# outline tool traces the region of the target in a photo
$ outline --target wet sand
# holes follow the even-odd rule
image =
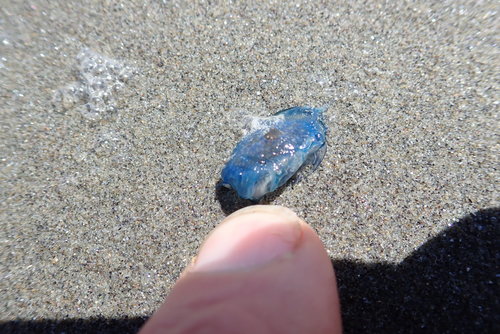
[[[301,182],[266,198],[266,202],[292,208],[319,232],[339,275],[346,332],[412,332],[457,329],[470,332],[498,329],[496,271],[499,209],[498,35],[497,4],[492,1],[445,1],[440,3],[320,1],[306,3],[292,2],[189,4],[178,1],[153,1],[122,5],[99,1],[24,2],[4,3],[0,16],[0,90],[1,94],[0,169],[0,278],[0,317],[2,332],[55,331],[132,332],[158,307],[207,234],[230,212],[248,203],[216,189],[222,167],[240,137],[246,116],[265,116],[288,107],[306,105],[319,107],[330,104],[324,120],[329,129],[327,155],[318,170]]]

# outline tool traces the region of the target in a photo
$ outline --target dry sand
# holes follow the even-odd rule
[[[498,264],[499,153],[498,90],[499,86],[498,5],[495,1],[378,1],[242,2],[126,1],[121,5],[106,1],[2,1],[0,13],[0,173],[0,294],[1,332],[133,332],[157,308],[206,235],[231,211],[245,204],[215,190],[222,166],[241,135],[242,119],[252,115],[264,116],[295,105],[330,106],[325,121],[329,129],[327,156],[318,170],[302,182],[268,198],[267,202],[292,208],[315,228],[327,248],[339,275],[346,332],[486,332],[498,330]]]

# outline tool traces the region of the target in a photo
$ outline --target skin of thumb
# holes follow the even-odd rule
[[[202,246],[197,260],[182,275],[163,304],[141,330],[141,334],[161,333],[341,333],[340,307],[335,276],[331,262],[317,234],[290,210],[282,207],[268,206],[252,206],[238,211],[224,220],[209,236]]]

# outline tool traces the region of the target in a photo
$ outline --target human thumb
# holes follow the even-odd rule
[[[140,333],[330,333],[341,333],[340,309],[335,276],[329,257],[316,233],[292,211],[283,207],[258,205],[245,208],[230,215],[210,234],[201,247],[197,258],[185,271],[170,293],[165,302],[146,324]]]

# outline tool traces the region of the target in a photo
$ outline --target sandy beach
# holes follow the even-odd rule
[[[297,184],[283,188],[264,202],[292,208],[315,229],[326,247],[338,275],[345,333],[491,333],[499,331],[498,272],[500,202],[499,165],[500,149],[498,111],[499,91],[498,4],[494,1],[292,1],[288,2],[174,1],[3,1],[0,12],[0,294],[0,332],[5,333],[133,333],[154,312],[209,232],[229,213],[249,203],[216,189],[222,169],[250,117],[265,116],[293,106],[329,107],[323,117],[328,129],[328,151],[319,169]]]

